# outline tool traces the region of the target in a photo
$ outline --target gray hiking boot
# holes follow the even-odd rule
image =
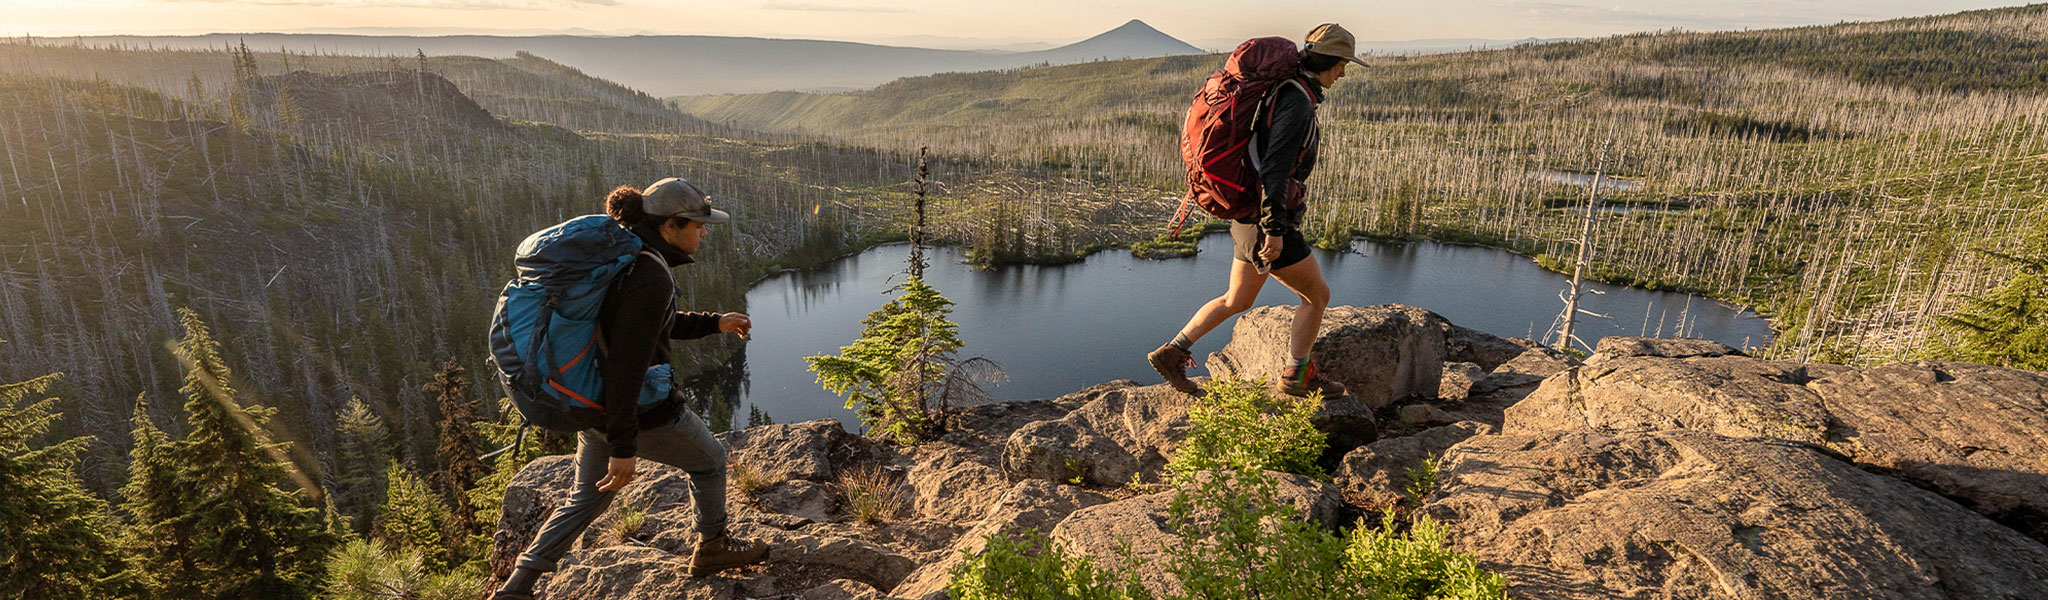
[[[1193,364],[1191,353],[1167,343],[1146,356],[1152,368],[1163,377],[1169,385],[1180,392],[1192,395],[1201,395],[1201,388],[1186,376],[1186,369]]]
[[[724,532],[714,537],[707,537],[699,542],[692,557],[688,575],[693,578],[705,577],[726,569],[757,563],[766,559],[769,549],[765,544],[751,543],[736,540]]]

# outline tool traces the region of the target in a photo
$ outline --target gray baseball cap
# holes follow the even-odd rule
[[[652,215],[671,217],[680,217],[709,224],[729,223],[732,217],[727,213],[712,207],[711,196],[693,184],[681,178],[670,177],[662,179],[647,187],[643,193],[643,211]]]

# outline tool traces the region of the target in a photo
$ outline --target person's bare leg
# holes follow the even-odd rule
[[[1289,348],[1290,357],[1297,360],[1309,357],[1330,298],[1330,292],[1315,257],[1311,256],[1297,263],[1275,271],[1271,274],[1284,285],[1299,295],[1302,301],[1293,318]]]
[[[1245,261],[1233,260],[1229,286],[1224,294],[1209,301],[1197,311],[1179,333],[1191,340],[1199,340],[1229,318],[1250,309],[1254,304],[1266,280],[1266,275],[1258,272],[1255,266]]]

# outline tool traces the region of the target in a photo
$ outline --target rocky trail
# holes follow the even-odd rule
[[[1862,370],[1756,359],[1713,341],[1609,337],[1581,364],[1535,344],[1461,328],[1424,309],[1387,305],[1331,308],[1316,348],[1327,371],[1357,394],[1327,401],[1315,422],[1331,439],[1324,461],[1333,481],[1268,472],[1284,501],[1307,519],[1338,529],[1378,515],[1406,499],[1413,472],[1435,459],[1434,484],[1415,509],[1449,526],[1451,543],[1506,579],[1515,598],[1869,598],[2048,599],[2048,374],[1961,363],[1905,363]],[[835,420],[764,426],[719,435],[731,452],[733,533],[773,545],[770,563],[693,581],[684,574],[695,537],[686,475],[651,463],[613,505],[646,511],[638,531],[620,532],[618,510],[595,526],[538,590],[544,599],[944,599],[947,572],[993,533],[1035,528],[1109,566],[1119,566],[1116,546],[1128,542],[1139,560],[1158,553],[1175,536],[1166,516],[1173,490],[1158,491],[1162,469],[1189,430],[1188,409],[1199,401],[1162,386],[1115,380],[1053,399],[968,406],[943,438],[912,448],[879,443],[846,432]],[[574,462],[560,455],[529,463],[509,487],[492,564],[502,577],[542,520],[567,497]],[[1217,376],[1261,376],[1276,370],[1290,309],[1261,307],[1239,318],[1232,342],[1205,364]],[[842,479],[858,475],[886,477],[900,491],[892,515],[872,525],[854,518]],[[1142,582],[1157,593],[1178,584],[1155,562],[1137,568]]]

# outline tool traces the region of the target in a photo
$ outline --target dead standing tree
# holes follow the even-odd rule
[[[1608,317],[1580,309],[1580,299],[1587,292],[1601,294],[1600,290],[1592,290],[1585,287],[1585,277],[1591,254],[1593,226],[1599,201],[1600,186],[1604,177],[1612,141],[1611,135],[1609,141],[1604,144],[1589,191],[1582,218],[1578,252],[1574,265],[1569,288],[1560,295],[1566,306],[1560,316],[1561,327],[1555,344],[1558,350],[1568,353],[1573,353],[1572,342],[1579,342],[1589,353],[1592,347],[1576,338],[1574,333],[1577,317],[1580,313],[1603,318]]]

